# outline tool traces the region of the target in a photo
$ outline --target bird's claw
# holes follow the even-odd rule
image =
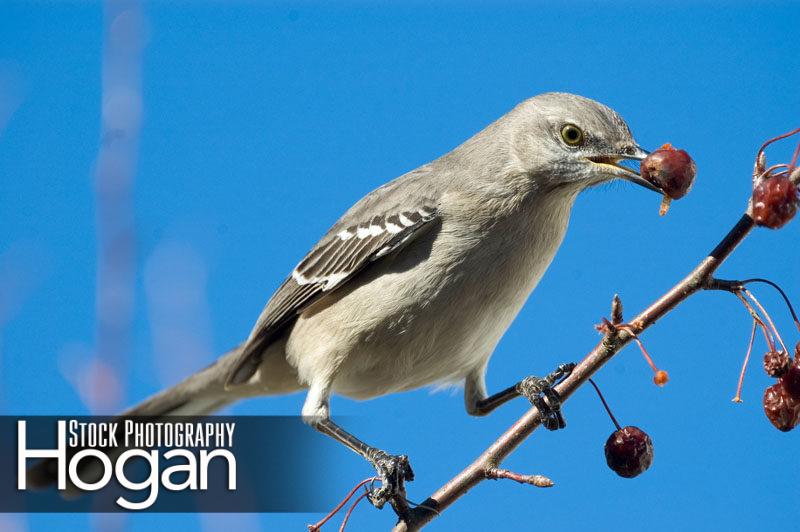
[[[527,398],[539,410],[543,426],[549,430],[565,429],[566,423],[561,412],[561,400],[560,396],[553,387],[569,376],[575,367],[576,363],[561,364],[555,371],[543,378],[532,376],[526,377],[517,385],[519,393]]]
[[[414,480],[414,474],[409,462],[408,457],[404,455],[390,455],[378,449],[370,459],[374,466],[381,483],[380,487],[370,489],[367,496],[369,500],[375,507],[379,509],[399,495],[404,499],[405,495],[404,482]]]

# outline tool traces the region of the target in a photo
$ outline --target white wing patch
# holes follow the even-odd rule
[[[349,239],[356,235],[354,233],[347,230],[342,230],[344,231],[340,231],[337,235],[338,238],[344,241]]]
[[[437,209],[433,206],[424,206],[416,210],[409,210],[390,215],[376,216],[370,220],[340,231],[311,251],[292,272],[292,278],[300,285],[319,285],[322,291],[328,291],[336,287],[366,264],[386,255],[401,246],[422,226],[436,217]]]

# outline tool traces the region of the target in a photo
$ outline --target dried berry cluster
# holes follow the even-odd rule
[[[762,179],[755,187],[752,196],[752,216],[757,225],[775,229],[782,227],[795,216],[798,206],[798,189],[787,175],[778,175]]]
[[[776,383],[766,389],[763,398],[763,405],[766,416],[776,428],[785,432],[791,430],[800,423],[800,342],[796,345],[794,359],[790,359],[786,352],[771,350],[764,356],[764,367],[769,375],[778,379]]]
[[[751,205],[751,216],[757,225],[774,229],[780,228],[794,217],[798,209],[798,189],[797,180],[793,181],[791,177],[796,176],[798,157],[800,153],[800,144],[796,149],[791,161],[787,164],[777,164],[767,168],[765,152],[766,147],[777,141],[800,133],[800,127],[785,134],[776,137],[765,142],[757,153],[753,176],[754,184]]]
[[[768,345],[768,350],[763,359],[763,368],[769,376],[776,378],[777,382],[765,390],[762,401],[765,414],[772,424],[781,431],[789,431],[800,423],[800,342],[796,345],[793,359],[789,355],[788,350],[767,311],[744,286],[750,282],[761,282],[771,285],[780,293],[788,307],[796,326],[800,331],[800,321],[786,293],[774,282],[763,279],[751,279],[742,282],[733,290],[753,318],[752,332],[734,401],[741,402],[742,383],[757,329],[761,328]],[[767,167],[765,149],[774,142],[796,135],[800,132],[799,128],[766,141],[757,152],[753,174],[753,189],[749,214],[756,225],[776,229],[782,227],[796,215],[800,201],[797,182],[800,169],[797,165],[800,149],[798,145],[790,162]]]
[[[751,316],[753,321],[750,339],[733,401],[738,403],[742,402],[741,395],[744,378],[752,350],[757,330],[761,329],[769,349],[763,357],[763,368],[770,377],[776,378],[777,382],[765,390],[763,398],[763,407],[767,417],[775,427],[782,431],[789,431],[800,423],[800,342],[796,345],[793,359],[789,354],[782,338],[772,319],[764,307],[745,285],[756,282],[768,284],[775,288],[783,298],[798,330],[800,330],[800,322],[792,304],[785,292],[774,282],[764,279],[751,279],[744,281],[736,281],[733,291]]]

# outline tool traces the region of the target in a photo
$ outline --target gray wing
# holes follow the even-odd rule
[[[243,384],[258,370],[264,350],[278,334],[309,306],[349,281],[368,265],[401,248],[438,217],[438,198],[423,186],[411,173],[405,182],[396,180],[374,191],[351,208],[303,259],[274,294],[260,316],[227,380],[227,385]]]

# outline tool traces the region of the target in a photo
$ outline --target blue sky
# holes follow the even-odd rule
[[[613,293],[619,292],[630,316],[661,294],[707,253],[739,216],[747,201],[753,154],[764,139],[800,125],[800,45],[795,37],[800,7],[795,3],[605,3],[342,5],[187,2],[145,2],[148,39],[142,65],[143,117],[134,190],[136,254],[135,309],[123,405],[132,404],[204,364],[245,337],[267,298],[305,252],[351,203],[376,186],[448,151],[525,98],[549,90],[575,92],[608,103],[626,118],[640,144],[652,149],[667,141],[691,151],[700,171],[693,192],[659,219],[657,196],[629,185],[613,185],[585,193],[576,204],[566,241],[544,279],[500,345],[490,365],[488,384],[494,390],[584,355],[599,339],[592,326],[606,313]],[[645,428],[656,442],[654,467],[636,480],[622,480],[605,467],[602,446],[613,427],[589,387],[578,392],[565,408],[569,428],[557,433],[536,432],[505,464],[514,470],[551,475],[557,487],[539,491],[500,481],[481,484],[432,525],[431,530],[476,530],[556,526],[562,529],[697,529],[751,530],[794,525],[798,495],[797,433],[781,434],[770,426],[759,407],[761,394],[770,381],[759,368],[763,345],[758,345],[741,406],[730,403],[749,332],[749,319],[733,296],[708,292],[692,298],[643,336],[652,354],[672,379],[664,389],[656,388],[640,355],[630,346],[596,377],[621,422]],[[9,414],[87,413],[77,380],[91,358],[95,332],[96,231],[93,175],[100,134],[102,7],[98,2],[3,2],[0,9],[0,409]],[[420,501],[464,466],[527,408],[520,400],[486,418],[468,418],[459,392],[421,390],[362,403],[335,398],[332,412],[349,417],[349,428],[372,443],[410,456],[417,475],[408,495]],[[767,276],[800,297],[798,222],[780,231],[756,230],[719,272],[724,277]],[[135,516],[123,520],[129,530],[236,527],[242,530],[299,530],[317,515],[215,516]],[[42,515],[0,518],[10,529],[84,528],[98,518]],[[303,396],[252,400],[234,407],[233,413],[298,414]],[[344,448],[335,467],[342,494],[372,471]],[[393,516],[364,506],[353,515],[349,530],[387,529]],[[789,343],[799,338],[778,299],[764,288],[757,289]],[[788,158],[788,143],[772,151],[774,162]]]

